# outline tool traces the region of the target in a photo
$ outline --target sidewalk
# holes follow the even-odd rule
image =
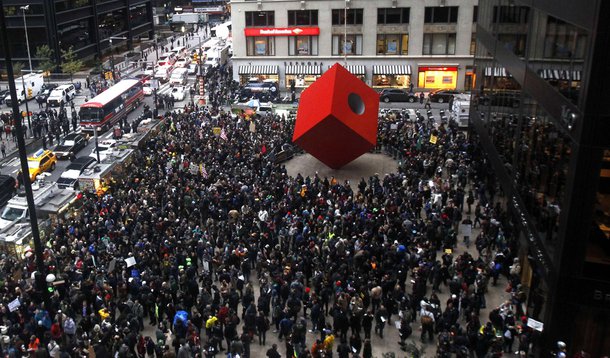
[[[5,143],[6,147],[6,156],[0,159],[0,171],[3,174],[11,174],[9,173],[4,173],[2,170],[5,164],[18,157],[17,140],[13,141],[13,138],[6,139],[6,135],[3,135],[0,141]],[[26,154],[28,155],[32,153],[37,147],[42,147],[42,143],[41,139],[29,138],[25,138],[26,150]]]

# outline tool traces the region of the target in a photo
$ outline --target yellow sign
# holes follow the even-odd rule
[[[429,142],[432,144],[436,144],[438,139],[438,137],[433,135],[431,135],[430,138]]]
[[[213,134],[216,135],[220,135],[221,131],[221,128],[219,127],[213,127]]]
[[[452,254],[452,249],[445,249],[444,252],[448,254]]]

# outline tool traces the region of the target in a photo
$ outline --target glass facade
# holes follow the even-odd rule
[[[60,47],[66,51],[71,45],[74,50],[95,43],[95,28],[93,22],[93,18],[89,18],[87,19],[79,20],[64,24],[59,26],[57,32],[60,43]]]

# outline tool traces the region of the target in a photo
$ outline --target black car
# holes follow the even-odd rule
[[[5,205],[14,195],[16,190],[15,186],[16,182],[15,178],[7,175],[0,175],[0,207]]]
[[[511,107],[515,108],[520,106],[520,99],[518,95],[514,93],[508,92],[498,92],[492,93],[487,94],[480,99],[480,104],[487,106]]]
[[[5,90],[0,90],[0,104],[4,103],[4,101],[5,97],[9,94],[9,90],[7,89]]]
[[[88,141],[82,134],[72,133],[65,137],[55,148],[54,152],[58,159],[67,159],[65,158],[73,159],[78,152],[82,149],[88,145]]]
[[[412,93],[410,93],[402,89],[383,89],[380,94],[380,100],[386,103],[393,102],[410,102],[412,103],[417,101],[419,99]]]
[[[429,97],[431,102],[435,102],[442,103],[448,102],[452,99],[454,95],[459,94],[460,94],[460,92],[456,90],[436,90],[429,93]]]
[[[92,164],[96,162],[96,160],[88,155],[83,157],[79,157],[75,159],[68,165],[57,181],[58,187],[62,189],[71,188],[78,189],[78,178],[82,172]]]
[[[48,97],[53,89],[57,87],[57,85],[55,84],[44,84],[41,89],[40,93],[36,96],[36,99],[37,103],[46,103]]]

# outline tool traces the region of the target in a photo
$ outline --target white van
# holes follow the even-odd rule
[[[161,67],[164,66],[169,66],[167,65],[173,66],[177,59],[174,53],[170,52],[166,52],[168,53],[163,53],[159,58],[157,62],[157,65]]]
[[[63,104],[65,104],[71,100],[76,96],[76,92],[75,88],[73,84],[68,84],[66,85],[62,85],[57,87],[52,91],[47,99],[47,103],[51,106],[60,106]]]
[[[154,78],[157,79],[162,82],[167,82],[170,78],[171,74],[173,70],[173,66],[162,66],[158,67],[154,74]]]
[[[177,59],[184,57],[187,55],[187,48],[183,46],[178,46],[180,47],[176,47],[170,51],[170,52],[174,53]]]
[[[38,95],[41,90],[44,83],[44,76],[40,73],[31,73],[15,79],[15,83],[17,98],[17,102],[20,104],[27,100],[31,99]],[[12,106],[10,92],[4,99],[8,107]],[[25,91],[24,88],[24,82],[25,84]]]
[[[171,84],[184,85],[186,84],[188,77],[188,68],[176,68],[171,74],[169,81]]]

